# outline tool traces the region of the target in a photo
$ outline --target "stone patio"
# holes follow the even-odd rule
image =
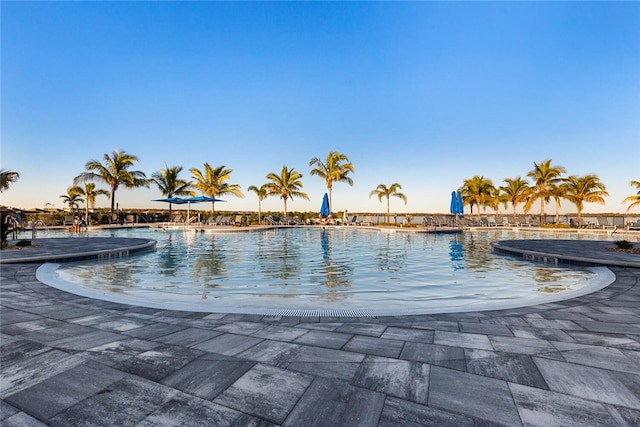
[[[617,280],[600,291],[571,300],[511,310],[388,317],[339,318],[329,317],[289,317],[187,312],[137,307],[81,297],[45,286],[34,277],[42,257],[31,263],[2,263],[0,273],[0,423],[4,426],[130,426],[203,426],[393,426],[422,425],[445,426],[640,426],[640,268],[612,265]],[[562,245],[570,257],[594,258],[590,249],[577,242]],[[43,240],[38,257],[56,252]],[[531,248],[522,243],[525,250],[546,252],[539,242]],[[89,250],[80,246],[88,239],[77,239],[75,250],[85,253]],[[557,256],[557,245],[545,250]],[[606,264],[607,252],[597,252]]]

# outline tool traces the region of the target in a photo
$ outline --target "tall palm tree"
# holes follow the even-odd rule
[[[528,182],[519,176],[512,179],[508,178],[503,180],[507,185],[498,187],[507,200],[512,203],[513,215],[514,224],[516,221],[516,212],[518,204],[526,202],[530,190]]]
[[[80,195],[85,197],[85,222],[89,225],[89,209],[94,209],[95,205],[95,200],[98,195],[103,195],[109,198],[110,194],[107,190],[103,189],[95,189],[95,183],[89,182],[84,182],[84,188],[76,185],[71,187],[72,191]]]
[[[630,204],[627,208],[627,212],[633,207],[639,205],[640,205],[640,181],[638,180],[634,180],[630,181],[630,186],[635,186],[638,190],[636,194],[627,197],[623,200],[623,204],[629,202]]]
[[[68,204],[74,213],[79,207],[79,203],[85,202],[80,192],[82,189],[77,186],[71,186],[67,188],[67,193],[60,196],[63,200],[63,203]]]
[[[191,168],[190,171],[195,182],[191,185],[205,196],[213,198],[230,194],[239,197],[244,198],[241,188],[238,184],[231,184],[227,183],[233,170],[225,167],[224,165],[213,168],[208,163],[204,163],[204,170],[202,171],[196,168]],[[211,214],[213,215],[215,211],[215,202],[211,202]]]
[[[266,178],[271,181],[266,184],[266,187],[268,195],[276,195],[283,199],[284,203],[284,216],[287,216],[287,200],[295,197],[299,197],[309,201],[309,196],[300,190],[303,186],[301,179],[303,175],[298,172],[293,168],[290,169],[284,164],[279,175],[272,172],[266,175]]]
[[[552,189],[554,184],[558,184],[562,180],[561,175],[566,172],[565,168],[561,166],[552,166],[550,158],[538,164],[534,162],[534,169],[529,172],[527,176],[533,179],[534,182],[530,196],[525,205],[525,211],[529,211],[531,207],[536,200],[540,200],[540,224],[544,224],[545,218],[545,204],[550,201],[552,194]]]
[[[390,196],[397,197],[404,201],[405,206],[407,203],[407,197],[403,193],[397,192],[403,187],[398,183],[394,183],[388,187],[384,184],[379,184],[375,189],[371,191],[369,197],[376,195],[381,203],[382,202],[382,198],[386,196],[387,202],[387,207],[386,222],[390,224]]]
[[[553,199],[555,203],[555,223],[558,224],[559,222],[559,213],[561,206],[561,199],[566,197],[567,189],[567,185],[565,180],[560,180],[550,186],[550,195]]]
[[[247,191],[251,191],[255,192],[258,198],[259,210],[259,212],[258,223],[261,224],[261,202],[268,197],[268,184],[264,184],[259,187],[259,188],[253,185],[250,185],[247,189]]]
[[[104,154],[104,163],[101,163],[97,160],[90,160],[85,165],[85,171],[73,179],[75,183],[90,181],[97,181],[106,183],[110,187],[111,193],[111,216],[115,211],[115,192],[121,185],[129,189],[140,187],[148,187],[148,181],[144,172],[135,170],[133,171],[129,170],[138,160],[137,156],[131,155],[124,151],[116,150],[110,154]]]
[[[176,166],[168,167],[165,162],[165,168],[153,173],[151,176],[150,182],[155,183],[163,196],[170,198],[176,196],[194,196],[195,194],[192,190],[188,189],[191,187],[191,182],[178,177],[183,168],[182,166]],[[169,202],[169,217],[171,217],[172,208],[172,204]]]
[[[580,220],[583,207],[584,202],[592,203],[597,203],[601,205],[605,204],[604,196],[609,196],[605,186],[600,180],[598,176],[594,174],[589,174],[582,176],[570,176],[566,179],[565,184],[566,191],[564,197],[571,202],[575,204],[578,212],[578,220]]]
[[[3,192],[8,189],[10,184],[18,180],[19,178],[19,174],[18,172],[2,169],[0,169],[0,192]]]
[[[476,175],[469,179],[465,179],[461,191],[462,198],[464,204],[470,204],[472,212],[473,210],[473,205],[477,206],[477,217],[480,217],[480,207],[487,205],[495,192],[495,188],[491,180],[484,177]]]
[[[345,182],[352,186],[354,181],[347,175],[350,173],[354,173],[354,167],[346,155],[340,153],[335,151],[329,151],[326,160],[323,162],[320,158],[315,157],[309,161],[309,166],[316,166],[310,171],[310,175],[315,175],[325,180],[325,182],[329,195],[329,201],[330,209],[333,209],[332,198],[332,188],[334,182]]]

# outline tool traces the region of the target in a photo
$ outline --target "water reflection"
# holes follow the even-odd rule
[[[457,234],[452,236],[449,242],[449,257],[451,261],[453,270],[459,270],[464,269],[464,265],[463,261],[464,255],[464,251],[462,242],[458,240]]]
[[[321,253],[323,262],[321,266],[313,272],[312,280],[317,283],[323,286],[329,293],[325,295],[326,299],[332,301],[345,298],[347,294],[335,292],[336,288],[348,288],[352,286],[352,280],[353,268],[351,264],[351,260],[348,254],[348,246],[345,240],[342,241],[335,257],[333,255],[333,244],[334,233],[340,233],[336,230],[332,230],[322,229],[320,233],[320,241]]]

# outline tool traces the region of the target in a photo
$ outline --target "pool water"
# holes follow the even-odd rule
[[[120,230],[118,236],[154,238],[158,241],[156,252],[108,261],[88,261],[43,266],[39,278],[46,283],[88,296],[145,306],[199,311],[253,313],[281,313],[319,312],[370,314],[400,314],[463,311],[514,307],[558,300],[592,291],[613,281],[613,274],[606,268],[565,267],[531,262],[490,252],[490,242],[515,237],[510,231],[467,232],[458,234],[428,234],[359,229],[355,227],[311,228],[274,229],[254,232],[216,233],[175,230],[164,232],[157,230]]]

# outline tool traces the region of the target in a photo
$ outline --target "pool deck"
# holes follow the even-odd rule
[[[2,251],[0,270],[0,423],[4,426],[24,425],[177,426],[389,426],[404,425],[469,426],[640,426],[640,269],[633,265],[640,256],[607,251],[583,241],[502,241],[500,250],[544,253],[549,260],[568,258],[573,262],[609,264],[617,279],[605,289],[571,300],[523,308],[494,311],[367,318],[288,317],[188,312],[136,307],[77,296],[43,285],[34,276],[43,259],[108,250],[121,251],[136,243],[115,237],[113,247],[106,248],[91,239],[73,239],[71,246],[48,239],[34,242],[38,247]],[[22,258],[20,263],[4,261]]]

